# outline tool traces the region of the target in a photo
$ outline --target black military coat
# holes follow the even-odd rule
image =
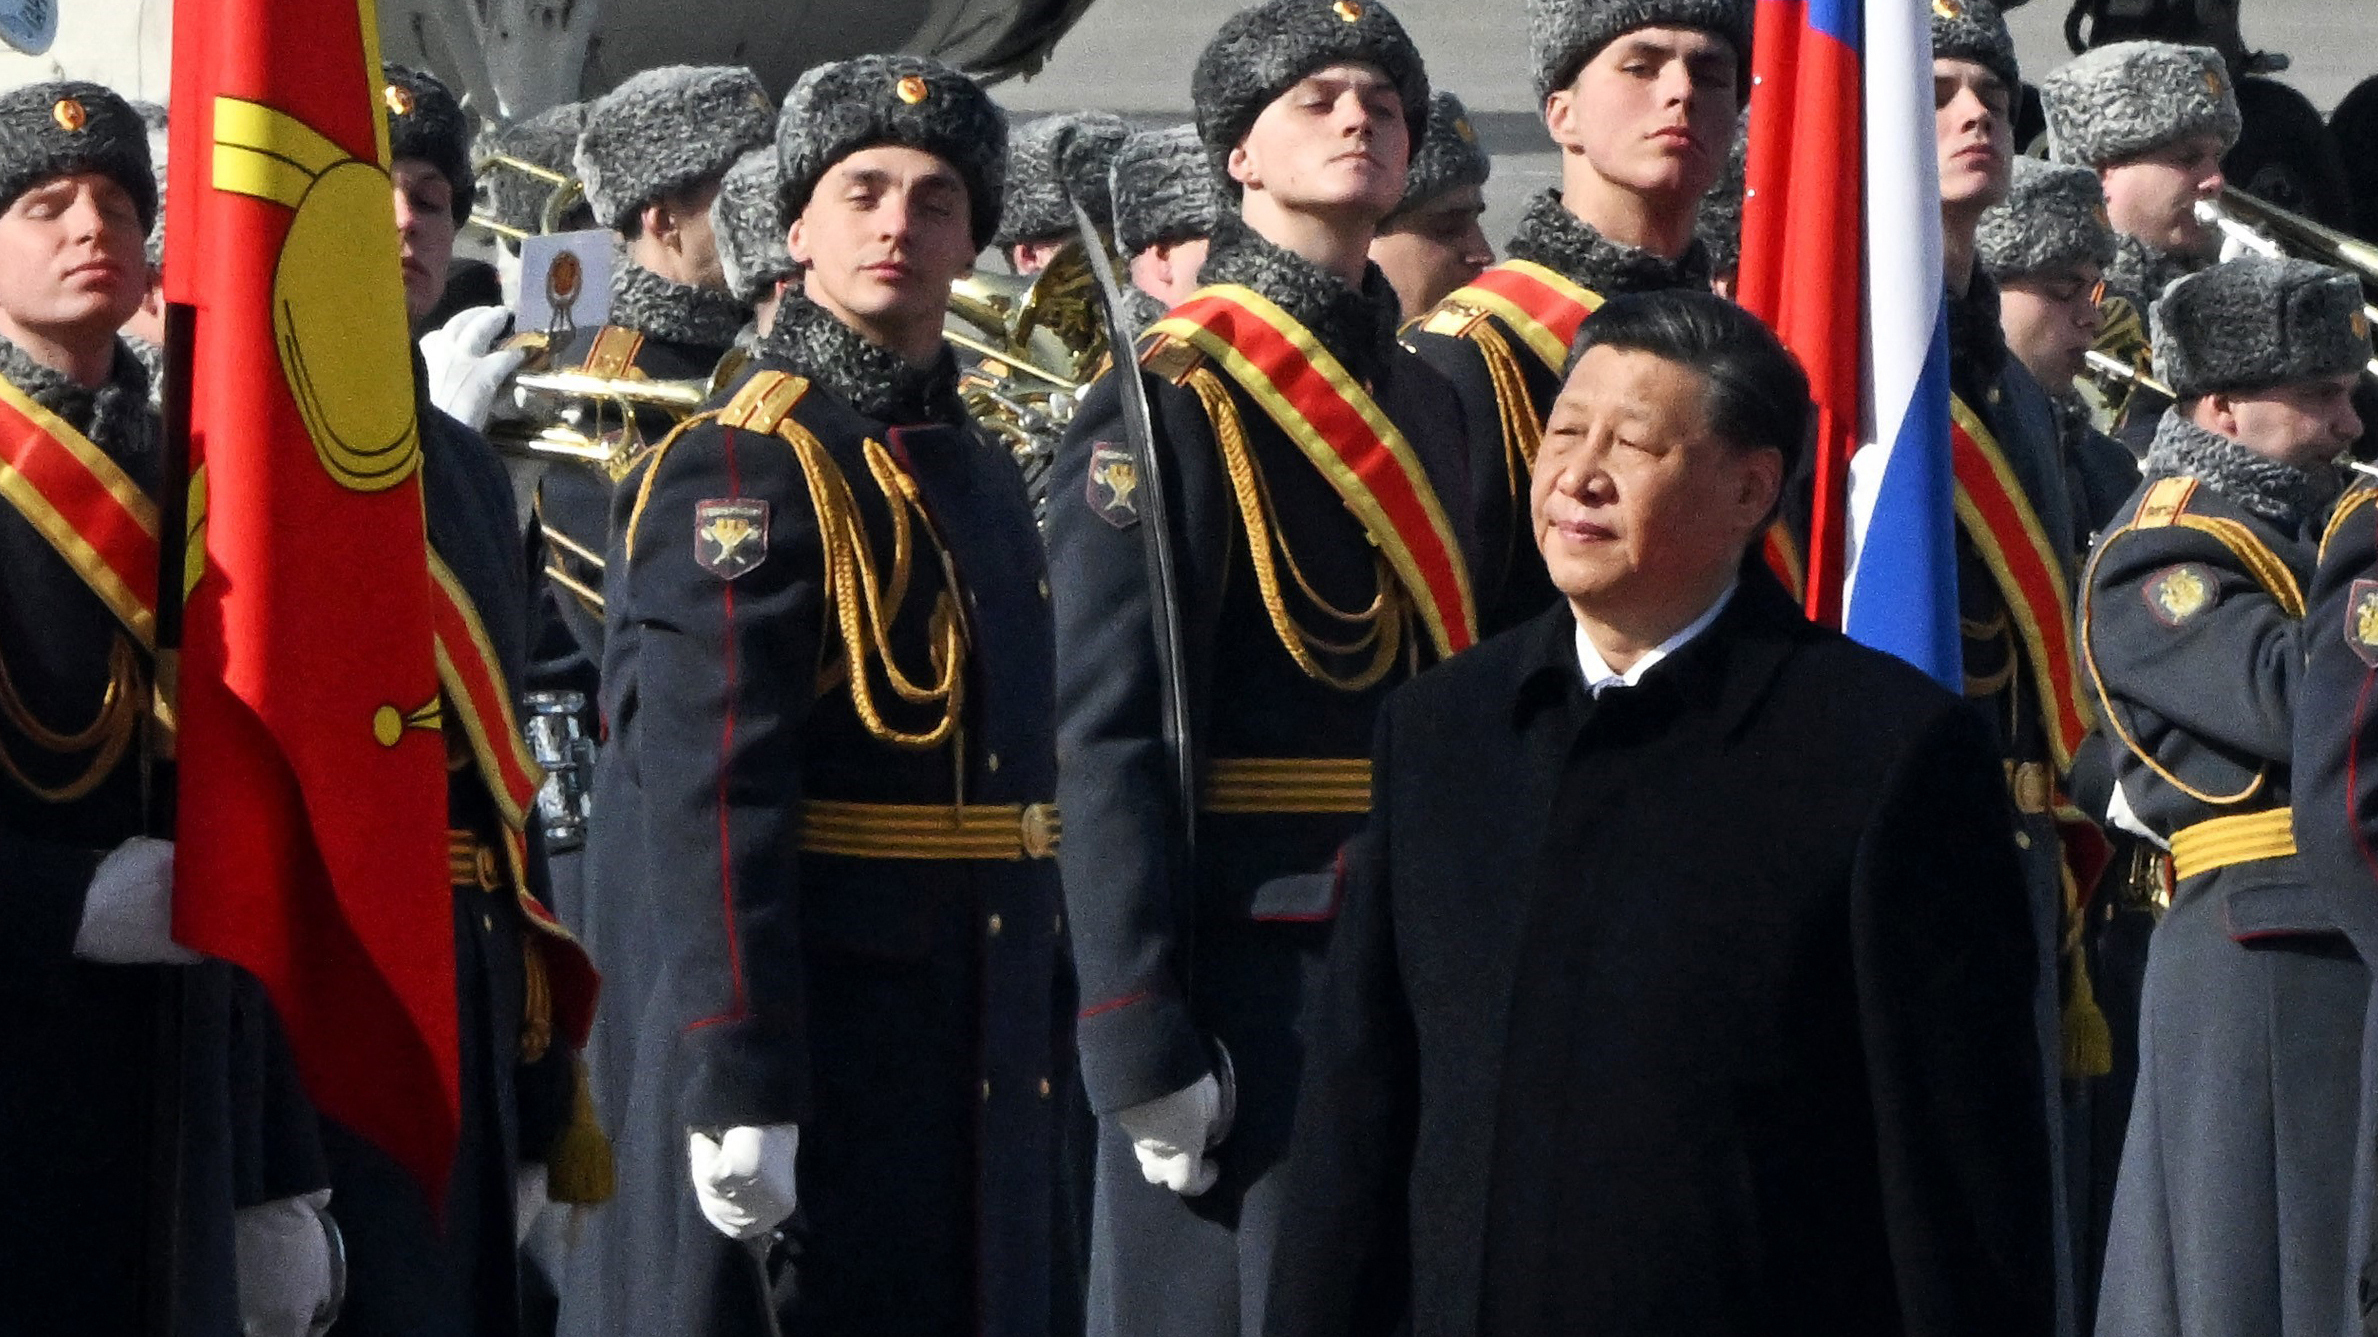
[[[2361,1091],[2359,1037],[2370,990],[2330,890],[2313,882],[2293,852],[2289,810],[2304,655],[2303,593],[2335,484],[2267,461],[2170,413],[2159,427],[2142,487],[2092,553],[2080,626],[2085,662],[2117,745],[2116,776],[2137,819],[2172,851],[2176,877],[2171,906],[2154,930],[2142,989],[2138,1080],[2116,1193],[2099,1306],[2101,1335],[2339,1331],[2348,1318],[2354,1276],[2346,1257]]]
[[[158,1195],[156,1102],[166,1073],[181,1087],[180,1332],[198,1337],[230,1337],[238,1331],[230,1219],[234,1208],[317,1190],[327,1182],[311,1119],[269,1006],[252,979],[218,963],[189,967],[91,965],[72,955],[88,886],[103,857],[126,840],[164,828],[173,777],[170,765],[151,763],[147,711],[151,655],[17,506],[0,501],[0,871],[0,1136],[0,1178],[9,1206],[0,1215],[0,1332],[137,1332]],[[0,376],[93,441],[141,494],[156,496],[163,465],[145,371],[121,344],[108,385],[92,392],[0,341]],[[176,999],[184,1028],[178,1064],[160,1061],[159,1016]]]
[[[1545,569],[1531,521],[1530,486],[1534,440],[1540,433],[1563,381],[1559,369],[1546,364],[1502,315],[1470,309],[1452,297],[1405,332],[1405,343],[1455,388],[1463,414],[1465,439],[1472,444],[1468,469],[1479,555],[1472,574],[1480,608],[1480,634],[1489,635],[1532,618],[1559,598]],[[1710,273],[1705,249],[1696,240],[1685,255],[1673,261],[1608,239],[1566,209],[1556,188],[1534,197],[1507,249],[1510,258],[1541,264],[1602,298],[1675,288],[1707,292]],[[1502,391],[1490,366],[1490,344],[1506,350],[1519,375],[1516,397]],[[1509,422],[1522,417],[1532,424],[1524,445]]]
[[[1259,1326],[1262,1277],[1277,1230],[1275,1170],[1286,1150],[1299,1060],[1293,1024],[1336,909],[1330,872],[1339,845],[1359,828],[1361,803],[1252,804],[1217,796],[1216,783],[1257,759],[1335,759],[1359,768],[1380,700],[1433,655],[1424,632],[1335,620],[1318,605],[1356,612],[1397,594],[1368,537],[1321,473],[1241,387],[1220,378],[1238,430],[1224,433],[1189,380],[1199,368],[1178,343],[1142,376],[1151,397],[1178,558],[1188,697],[1205,795],[1196,865],[1181,871],[1166,835],[1174,798],[1159,727],[1160,682],[1139,524],[1151,523],[1138,488],[1114,470],[1129,454],[1118,385],[1109,377],[1091,389],[1052,471],[1047,530],[1056,607],[1061,798],[1068,827],[1061,852],[1082,1007],[1077,1036],[1091,1105],[1104,1115],[1188,1087],[1228,1052],[1237,1082],[1236,1128],[1220,1151],[1220,1184],[1193,1202],[1144,1182],[1131,1151],[1111,1125],[1101,1146],[1090,1299],[1093,1333],[1228,1333]],[[1362,292],[1233,225],[1218,239],[1202,273],[1209,283],[1241,283],[1281,306],[1362,380],[1412,444],[1449,515],[1463,514],[1465,450],[1445,382],[1393,343],[1394,295],[1374,268]],[[1295,568],[1277,573],[1277,609],[1303,642],[1354,645],[1352,652],[1312,651],[1325,682],[1293,660],[1251,553]],[[1241,439],[1255,490],[1235,495],[1222,444]],[[1365,634],[1404,638],[1382,662]],[[1261,495],[1252,512],[1233,497]]]
[[[460,1042],[461,1120],[442,1210],[433,1207],[410,1174],[377,1148],[332,1121],[323,1123],[333,1189],[332,1212],[346,1237],[350,1276],[341,1334],[451,1333],[495,1337],[521,1332],[515,1214],[516,1175],[523,1164],[543,1160],[566,1121],[573,1092],[568,1043],[555,1032],[550,997],[532,1009],[526,957],[535,937],[509,873],[458,882],[452,888]],[[474,604],[507,685],[524,672],[527,583],[515,544],[514,497],[502,462],[483,438],[421,400],[424,451],[422,485],[429,541]],[[489,871],[502,866],[502,821],[458,725],[449,722],[449,825],[490,851]],[[531,858],[532,893],[541,890],[542,860]]]
[[[2052,1330],[2047,1148],[2031,1013],[2033,952],[1995,747],[1968,710],[1905,666],[1806,622],[1765,572],[1750,569],[1713,625],[1631,686],[1586,693],[1572,614],[1561,606],[1418,679],[1387,702],[1374,752],[1372,824],[1347,859],[1346,902],[1311,1031],[1287,1217],[1267,1331],[1276,1334],[1690,1334],[2044,1334]]]
[[[629,1071],[598,1074],[625,1093],[619,1143],[622,1195],[598,1218],[564,1288],[565,1333],[756,1334],[770,1332],[753,1255],[703,1220],[688,1179],[688,1129],[798,1124],[798,1209],[769,1258],[777,1320],[785,1333],[1045,1333],[1053,1291],[1075,1284],[1052,1258],[1059,1072],[1049,1012],[1064,930],[1044,806],[1055,797],[1049,618],[1039,544],[1014,464],[964,423],[950,360],[919,373],[796,297],[714,418],[691,428],[623,485],[609,589],[603,700],[612,729],[600,770],[597,909],[654,956]],[[929,840],[960,801],[990,845],[967,853]],[[850,832],[909,804],[907,834]],[[886,664],[927,700],[903,697]]]

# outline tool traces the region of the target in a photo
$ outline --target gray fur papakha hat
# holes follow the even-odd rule
[[[1528,24],[1535,91],[1538,103],[1574,82],[1580,70],[1609,43],[1628,32],[1651,27],[1693,28],[1711,32],[1727,40],[1738,54],[1738,92],[1747,98],[1753,19],[1751,5],[1743,0],[1528,0]]]
[[[2251,391],[2337,375],[2361,368],[2372,354],[2360,283],[2352,274],[2308,261],[2250,256],[2225,262],[2176,281],[2151,307],[2153,373],[2183,399],[2214,392]]]
[[[2001,78],[2011,97],[2020,98],[2021,78],[2012,37],[1999,7],[1990,0],[1934,0],[1930,7],[1930,31],[1934,59],[1959,59],[1977,63]]]
[[[159,192],[152,169],[147,126],[139,112],[121,97],[101,85],[80,81],[52,81],[23,86],[0,94],[0,209],[5,209],[29,189],[44,180],[69,173],[94,172],[114,180],[132,200],[145,233],[158,214]]]
[[[1460,187],[1484,187],[1490,175],[1492,164],[1460,99],[1449,91],[1435,91],[1430,99],[1428,131],[1412,153],[1404,195],[1395,213],[1403,214]]]
[[[2225,154],[2238,140],[2243,120],[2223,58],[2213,48],[2152,41],[2130,41],[2094,48],[2049,74],[2039,85],[2052,155],[2059,161],[2098,167],[2146,153],[2189,136],[2203,134],[2217,137]]]
[[[756,76],[741,66],[668,66],[638,72],[589,105],[575,152],[576,171],[599,224],[620,232],[644,205],[722,175],[744,151],[767,143],[775,127],[775,111]]]
[[[149,227],[144,250],[147,266],[154,273],[162,271],[165,212],[165,189],[167,178],[167,155],[169,148],[169,115],[167,106],[147,101],[136,101],[131,104],[146,126],[153,178],[158,192],[158,209]]]
[[[1155,245],[1211,236],[1222,207],[1221,195],[1195,126],[1187,124],[1133,134],[1115,158],[1111,186],[1117,245],[1127,257]]]
[[[2086,263],[2103,268],[2113,262],[2116,246],[2102,187],[2094,171],[2078,165],[2054,164],[2030,157],[2015,158],[2008,197],[1982,214],[1976,233],[1976,258],[1994,282],[2074,268]]]
[[[1122,118],[1106,112],[1073,112],[1041,117],[1015,130],[1010,136],[1002,215],[994,243],[1003,246],[1071,238],[1077,227],[1069,200],[1078,198],[1099,228],[1112,230],[1112,203],[1110,175],[1115,157],[1132,132]]]
[[[473,133],[468,116],[446,84],[426,72],[391,63],[383,65],[382,102],[387,115],[391,159],[412,158],[429,162],[445,176],[451,189],[451,213],[458,227],[468,220],[474,199],[474,178],[471,148]]]
[[[585,124],[587,103],[565,103],[508,126],[488,124],[474,142],[474,155],[482,160],[499,154],[574,178],[576,174],[575,148]],[[532,235],[541,229],[547,204],[556,191],[553,184],[503,164],[494,164],[480,178],[480,208],[496,221]]]
[[[730,292],[743,305],[756,304],[776,282],[791,277],[798,269],[787,248],[788,221],[782,210],[781,174],[773,146],[749,150],[727,172],[711,209],[719,260]]]
[[[990,244],[1001,216],[1007,135],[1005,114],[977,84],[951,67],[923,56],[870,55],[811,68],[792,88],[779,117],[776,143],[788,220],[802,213],[824,172],[849,155],[879,145],[902,146],[933,154],[954,169],[968,190],[971,235],[978,248]]]
[[[1197,127],[1213,170],[1233,199],[1241,189],[1228,175],[1228,161],[1265,108],[1304,78],[1335,64],[1362,64],[1383,73],[1399,95],[1413,153],[1424,142],[1429,112],[1430,89],[1423,59],[1396,17],[1379,0],[1266,0],[1230,16],[1201,54],[1192,75],[1192,99]]]

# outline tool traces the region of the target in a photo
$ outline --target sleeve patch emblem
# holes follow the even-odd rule
[[[1117,529],[1127,529],[1139,523],[1137,462],[1130,451],[1110,443],[1100,442],[1094,445],[1086,486],[1087,502],[1096,513]]]
[[[2378,579],[2358,579],[2351,586],[2343,631],[2347,644],[2367,665],[2378,669]]]
[[[2146,585],[2144,594],[2151,613],[2168,627],[2179,627],[2214,603],[2215,582],[2210,570],[2197,563],[2185,563],[2159,571]]]
[[[770,507],[768,501],[744,498],[702,500],[695,505],[696,559],[704,569],[725,580],[733,580],[759,567],[766,556]]]

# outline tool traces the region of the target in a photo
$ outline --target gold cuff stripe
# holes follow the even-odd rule
[[[2291,808],[2283,807],[2255,813],[2211,819],[2174,832],[2170,845],[2175,878],[2184,879],[2242,863],[2293,856],[2297,851],[2293,836]]]

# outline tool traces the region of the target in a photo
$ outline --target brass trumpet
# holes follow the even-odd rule
[[[514,171],[543,183],[549,188],[540,212],[537,233],[531,233],[505,223],[487,214],[473,211],[468,224],[516,242],[532,236],[563,231],[562,222],[570,210],[584,199],[584,184],[571,175],[507,153],[495,153],[474,161],[474,172],[483,179],[498,170]]]
[[[2197,218],[2240,247],[2271,258],[2306,257],[2353,273],[2365,288],[2364,317],[2378,324],[2378,307],[2367,300],[2368,289],[2378,285],[2378,247],[2225,184],[2217,200],[2199,201],[2194,207]],[[2378,355],[2365,364],[2370,375],[2378,378]]]
[[[532,334],[519,337],[540,350],[509,382],[522,413],[489,421],[484,435],[506,454],[543,461],[566,460],[599,468],[615,483],[626,476],[652,445],[639,426],[639,410],[660,410],[675,424],[691,416],[738,375],[749,355],[730,351],[707,379],[658,380],[599,376],[575,369],[555,370],[538,365],[544,356],[545,336]]]

